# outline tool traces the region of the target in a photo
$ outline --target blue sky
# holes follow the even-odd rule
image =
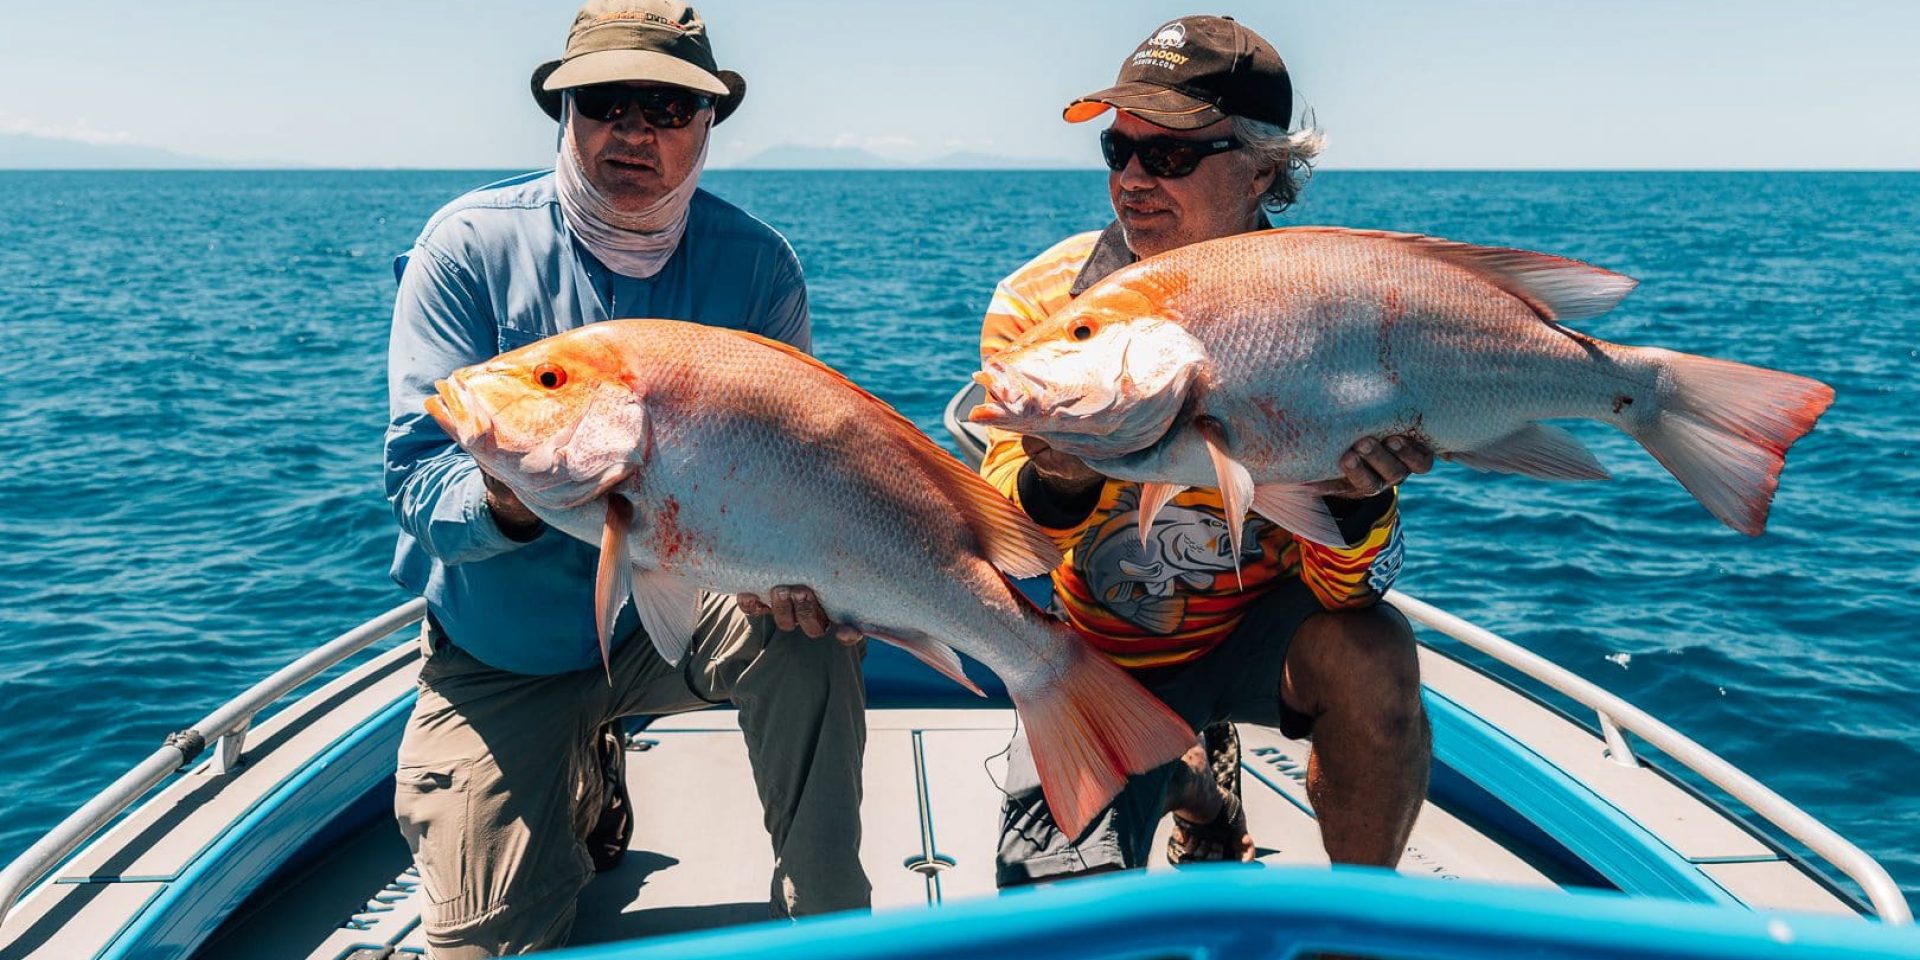
[[[1804,2],[1559,2],[1518,0],[1263,2],[1211,7],[1236,16],[1274,41],[1331,141],[1326,168],[1920,168],[1920,4],[1904,0]],[[355,167],[533,167],[549,163],[554,134],[525,92],[529,69],[560,51],[575,3],[520,0],[350,0],[302,4],[199,0],[110,5],[0,0],[0,131],[147,145],[228,161]],[[697,5],[710,24],[721,63],[746,75],[751,89],[743,111],[718,130],[712,160],[721,166],[777,144],[854,145],[907,161],[962,150],[1094,164],[1094,131],[1060,122],[1064,101],[1109,82],[1126,52],[1164,20],[1199,10],[1181,2],[710,0]]]

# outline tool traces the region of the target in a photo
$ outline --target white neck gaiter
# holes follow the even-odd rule
[[[573,113],[569,97],[568,122],[563,129],[556,164],[557,195],[566,224],[594,256],[615,273],[638,279],[647,279],[658,273],[672,256],[684,234],[692,196],[695,191],[710,139],[710,128],[702,138],[701,149],[685,179],[645,210],[632,213],[617,210],[586,177],[573,134]],[[705,122],[712,123],[710,111]]]

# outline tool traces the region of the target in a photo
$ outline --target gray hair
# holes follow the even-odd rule
[[[1240,116],[1229,117],[1232,131],[1262,170],[1272,166],[1277,172],[1273,182],[1261,198],[1262,207],[1270,214],[1278,214],[1294,203],[1313,171],[1313,166],[1326,144],[1325,133],[1313,126],[1315,117],[1309,112],[1304,115],[1299,129],[1291,131],[1277,125]]]

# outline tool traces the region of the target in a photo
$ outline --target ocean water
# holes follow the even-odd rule
[[[162,740],[303,650],[404,599],[386,577],[393,525],[380,486],[384,351],[393,287],[390,264],[439,204],[497,174],[470,172],[0,173],[0,812],[0,860],[8,859]],[[1402,588],[1500,632],[1635,702],[1754,774],[1883,861],[1913,900],[1920,894],[1920,388],[1920,174],[1329,173],[1319,176],[1288,220],[1412,231],[1580,257],[1642,280],[1620,309],[1581,326],[1607,339],[1718,355],[1822,378],[1839,390],[1833,410],[1791,454],[1767,535],[1751,540],[1718,525],[1630,439],[1594,424],[1572,425],[1618,477],[1612,484],[1554,485],[1443,466],[1404,490],[1409,552]],[[1107,219],[1100,173],[714,173],[705,183],[788,234],[809,275],[819,353],[937,436],[942,404],[973,367],[979,318],[996,280],[1057,239]]]

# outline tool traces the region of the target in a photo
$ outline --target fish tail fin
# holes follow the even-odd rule
[[[1651,420],[1629,427],[1629,432],[1715,516],[1732,528],[1754,537],[1763,532],[1788,447],[1810,431],[1835,398],[1831,386],[1809,378],[1735,362],[1658,350],[1673,381],[1669,396]]]
[[[1112,661],[1089,646],[1073,629],[1060,623],[1055,629],[1072,636],[1064,648],[1070,652],[1068,665],[1050,683],[1010,693],[1025,729],[1042,789],[1055,823],[1070,836],[1078,837],[1123,788],[1129,775],[1147,772],[1180,757],[1195,742],[1195,732],[1180,717]]]

